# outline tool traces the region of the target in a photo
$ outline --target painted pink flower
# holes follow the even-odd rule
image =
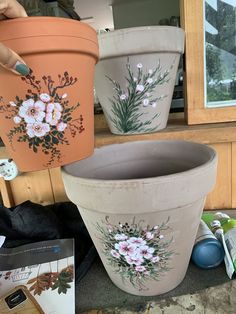
[[[128,243],[129,242],[123,241],[121,242],[120,243],[119,241],[118,246],[116,242],[115,247],[119,252],[120,254],[125,256],[127,255],[131,255],[135,252],[136,246],[133,245]]]
[[[28,134],[30,138],[36,137],[40,137],[44,136],[50,131],[50,127],[49,124],[45,123],[38,122],[31,124],[27,124],[26,128],[27,130],[27,134]]]
[[[13,119],[13,121],[17,124],[19,124],[20,123],[22,119],[18,116],[15,116]]]
[[[138,246],[142,246],[146,244],[146,241],[139,237],[140,238],[134,237],[132,237],[128,240],[127,241],[128,243],[136,245],[138,248]]]
[[[114,236],[115,240],[119,241],[123,241],[127,240],[128,237],[124,234],[117,234]]]
[[[46,122],[53,126],[57,125],[61,116],[62,107],[61,106],[59,103],[50,103],[47,105],[46,114]]]
[[[150,240],[154,238],[154,234],[153,234],[150,232],[146,232],[145,236],[147,240]]]
[[[120,254],[115,250],[111,250],[111,252],[110,252],[112,256],[116,258],[120,258]]]
[[[153,252],[154,254],[155,249],[150,247],[146,245],[144,246],[143,246],[139,248],[140,250],[140,254],[146,259],[151,259],[153,256]]]
[[[136,91],[141,92],[143,92],[144,88],[144,86],[140,84],[139,83],[136,87]]]
[[[137,272],[142,272],[146,271],[146,268],[143,266],[136,266],[135,269]]]
[[[140,256],[132,256],[126,255],[125,258],[127,262],[129,265],[133,265],[140,266],[144,261],[144,259]]]
[[[156,263],[160,261],[160,257],[159,256],[155,256],[150,260],[154,263]]]
[[[50,101],[51,99],[51,97],[46,93],[41,93],[40,96],[41,101],[46,102],[46,103]]]
[[[19,109],[19,116],[24,119],[26,123],[29,123],[42,122],[45,116],[45,111],[44,113],[45,108],[45,104],[41,101],[40,100],[35,102],[33,99],[29,99],[25,101],[24,101]]]
[[[67,125],[67,124],[63,122],[59,122],[57,125],[57,130],[60,132],[62,132],[66,129]]]

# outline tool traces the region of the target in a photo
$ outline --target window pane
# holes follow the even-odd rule
[[[232,106],[236,104],[236,26],[236,0],[205,0],[205,81],[205,103],[206,107]]]

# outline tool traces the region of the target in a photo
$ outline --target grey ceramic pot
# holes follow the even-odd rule
[[[93,157],[62,167],[62,174],[67,194],[70,200],[77,205],[108,274],[113,282],[120,288],[129,293],[139,295],[156,295],[164,293],[176,287],[184,278],[188,265],[204,204],[206,196],[212,189],[215,183],[217,164],[216,152],[211,148],[205,145],[182,141],[141,141],[122,144],[115,144],[96,149]]]
[[[156,132],[166,127],[173,93],[180,56],[184,51],[184,31],[180,28],[169,26],[145,26],[118,30],[99,35],[99,44],[100,62],[97,64],[95,72],[95,89],[109,126],[112,133],[119,134],[136,134]]]

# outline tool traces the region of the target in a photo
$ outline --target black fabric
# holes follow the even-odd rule
[[[75,242],[75,266],[77,274],[76,277],[79,281],[83,277],[91,265],[97,254],[91,239],[78,210],[76,206],[71,202],[57,203],[52,205],[44,206],[27,201],[19,205],[10,209],[0,205],[0,235],[7,236],[3,247],[14,247],[29,243],[37,242],[45,240],[68,238],[74,238]]]

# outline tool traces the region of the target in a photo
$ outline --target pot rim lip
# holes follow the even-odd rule
[[[76,176],[71,174],[65,170],[65,167],[71,165],[69,164],[61,167],[61,172],[67,176],[73,179],[79,179],[82,184],[89,185],[93,185],[99,184],[100,186],[111,185],[129,185],[134,183],[141,183],[144,185],[154,184],[158,184],[171,181],[174,179],[181,181],[183,180],[182,174],[188,175],[190,177],[196,175],[200,170],[205,171],[203,170],[209,168],[209,165],[214,165],[217,160],[217,155],[216,151],[212,148],[205,145],[211,156],[208,161],[196,167],[180,172],[167,175],[152,177],[133,179],[117,179],[113,180],[88,178]],[[181,140],[161,140],[160,142],[166,142],[171,143],[169,142],[189,143],[204,146],[204,145],[199,143]],[[113,144],[102,146],[104,147],[129,143],[130,142],[125,142],[127,143]],[[148,142],[157,142],[154,140],[149,140]],[[133,141],[136,142],[142,142],[140,141]]]
[[[113,35],[117,35],[125,33],[131,33],[139,31],[155,31],[159,29],[164,30],[176,31],[183,34],[184,36],[185,32],[184,29],[180,27],[175,26],[163,25],[149,25],[145,26],[141,26],[126,28],[119,29],[104,33],[98,34],[98,38],[109,37]]]

